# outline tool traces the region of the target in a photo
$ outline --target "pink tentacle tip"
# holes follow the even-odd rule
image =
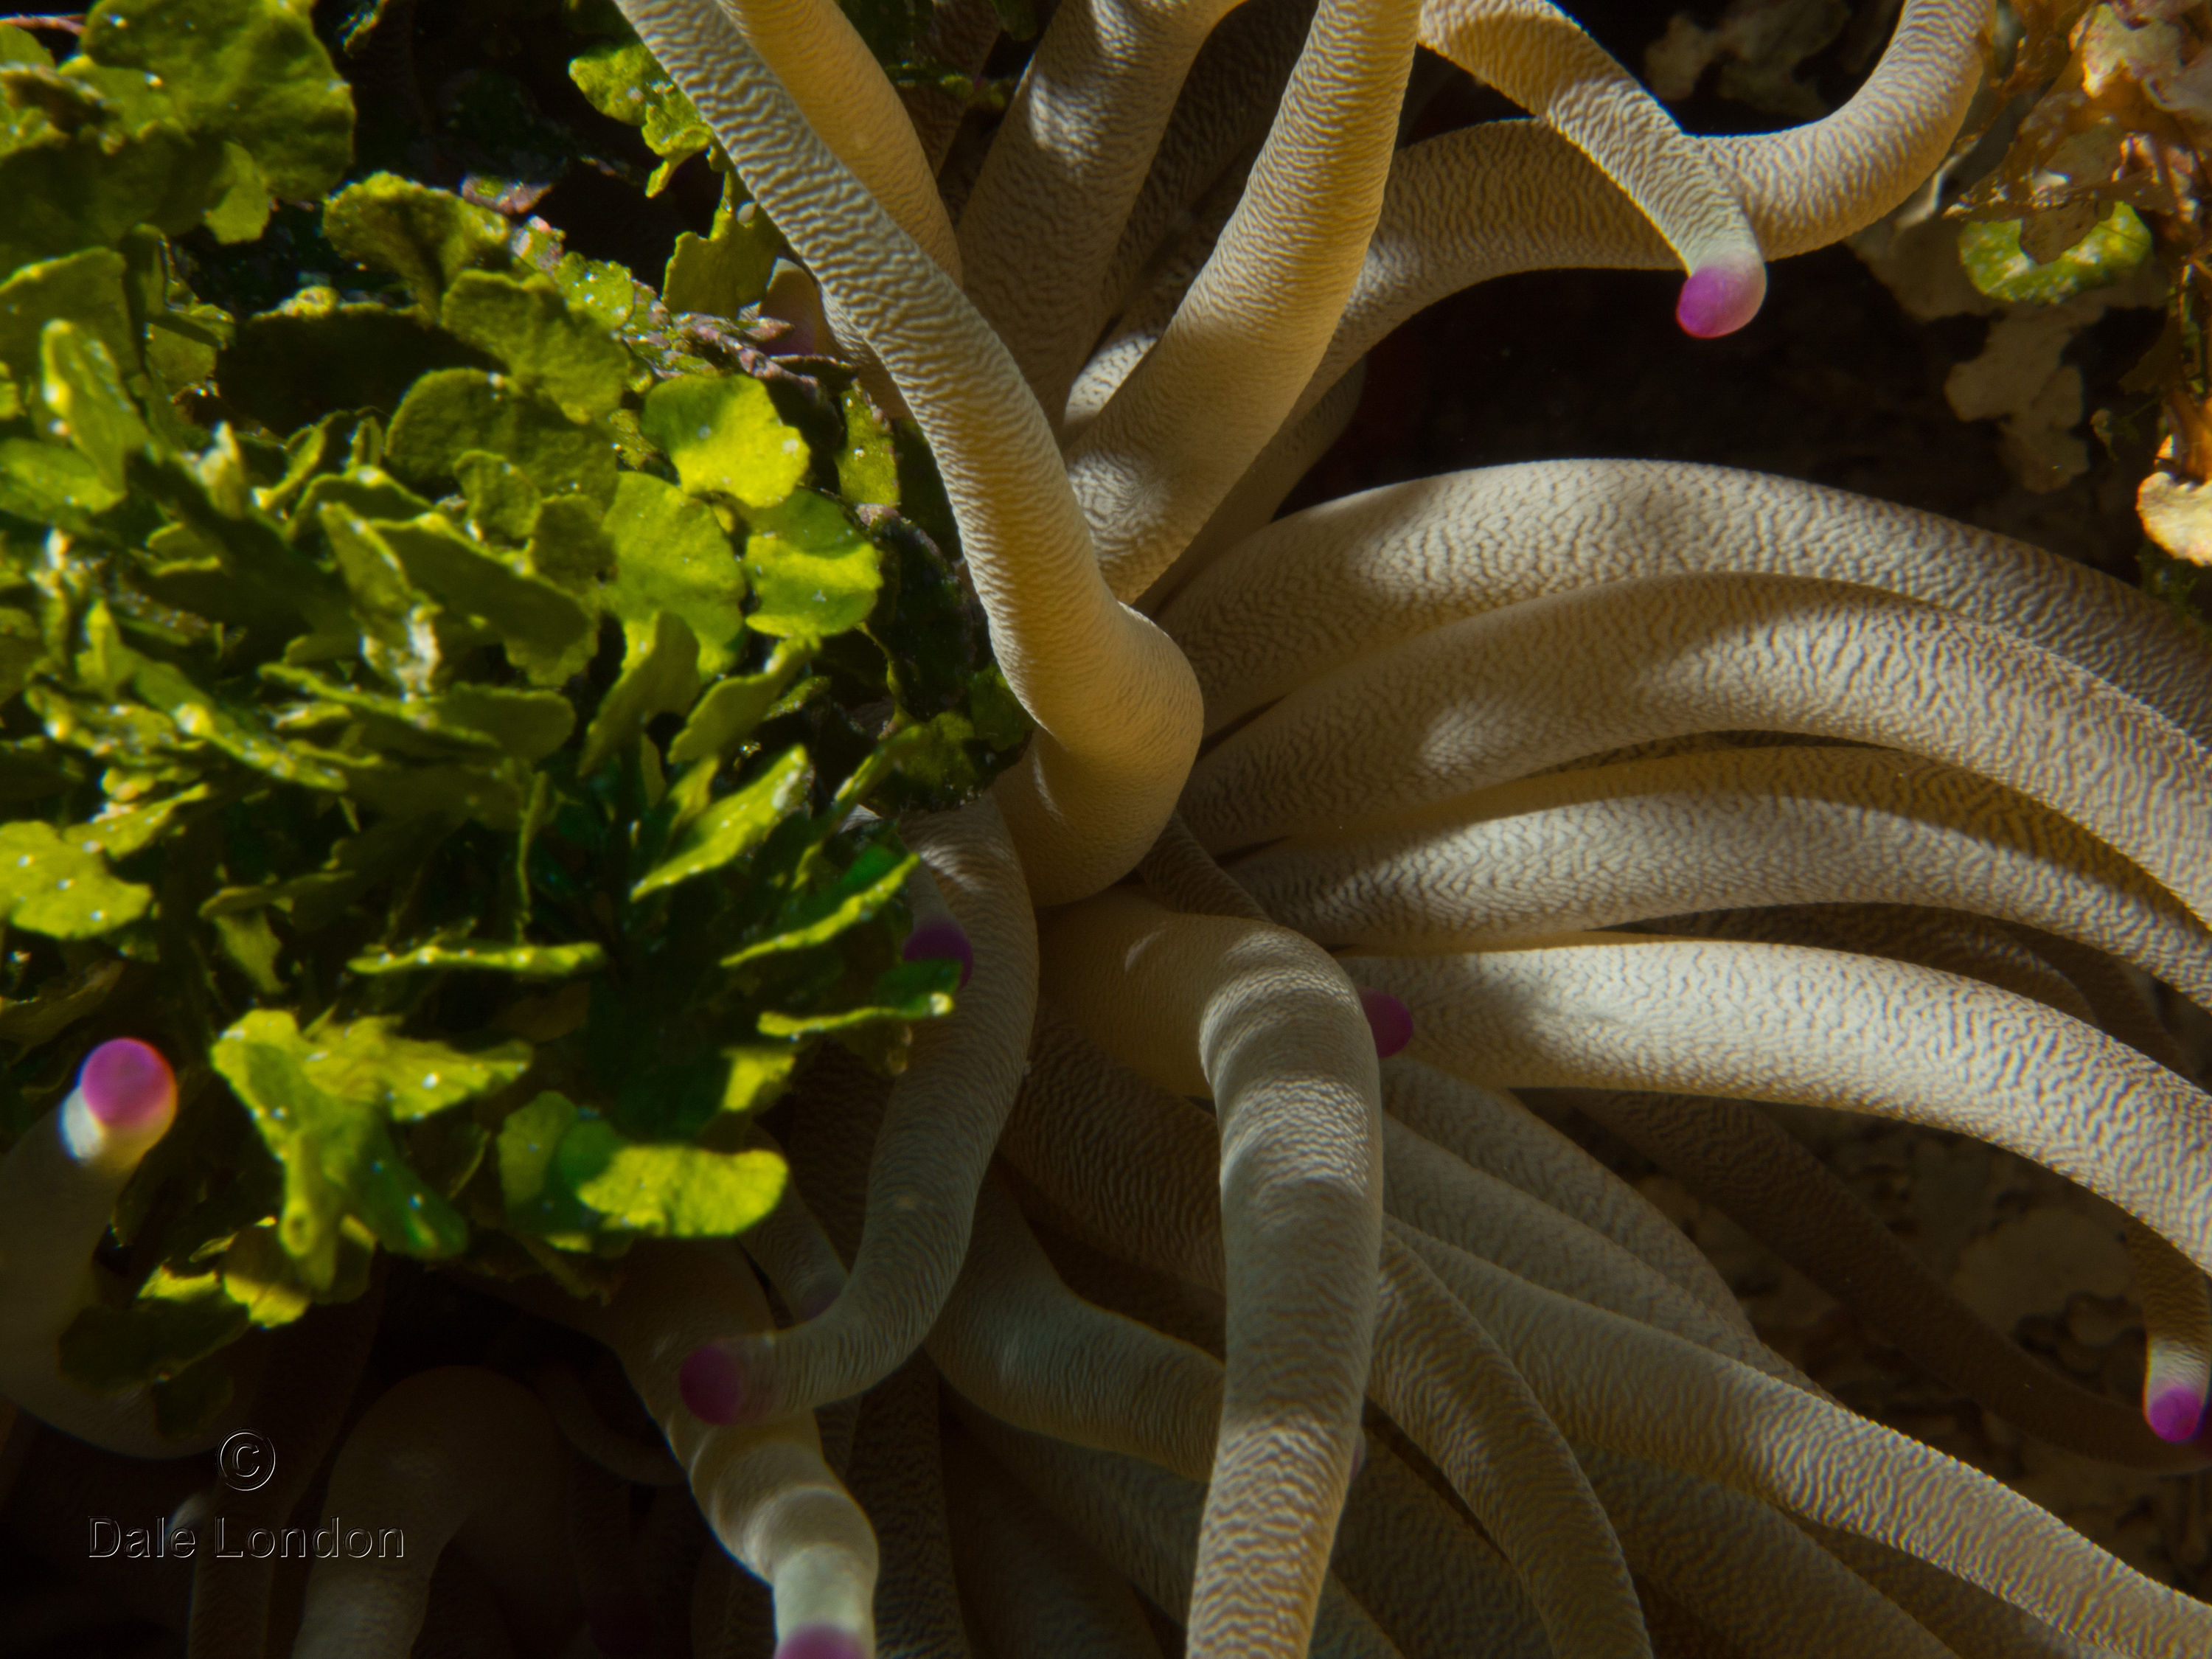
[[[1701,267],[1690,274],[1680,292],[1676,310],[1677,322],[1686,333],[1699,338],[1717,337],[1737,331],[1752,320],[1763,303],[1766,283],[1764,264],[1755,261],[1731,261]]]
[[[782,1638],[775,1648],[775,1659],[869,1659],[868,1650],[856,1634],[829,1626],[810,1626],[797,1629]]]
[[[2205,1413],[2205,1397],[2198,1389],[2185,1383],[2154,1384],[2145,1391],[2144,1417],[2154,1432],[2169,1443],[2185,1443],[2196,1438]]]
[[[143,1130],[167,1119],[175,1106],[175,1079],[165,1058],[150,1045],[133,1038],[118,1038],[100,1045],[86,1059],[78,1075],[77,1088],[91,1116],[106,1129],[124,1132]]]
[[[702,1421],[719,1425],[734,1423],[744,1406],[746,1393],[742,1369],[734,1358],[720,1346],[710,1344],[694,1350],[680,1364],[678,1375],[679,1391],[686,1408]]]
[[[974,960],[973,946],[962,927],[949,916],[924,919],[913,928],[902,948],[903,959],[909,962],[925,959],[954,959],[960,963],[959,988],[964,988],[972,973]]]
[[[1362,1008],[1371,1031],[1378,1058],[1388,1059],[1402,1051],[1409,1043],[1414,1029],[1412,1014],[1405,1004],[1392,994],[1377,990],[1361,988],[1358,994]]]

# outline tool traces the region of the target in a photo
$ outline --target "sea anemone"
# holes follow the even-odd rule
[[[608,1305],[507,1292],[611,1348],[728,1556],[767,1584],[785,1659],[962,1650],[1157,1654],[1142,1596],[1185,1630],[1193,1656],[1674,1652],[1650,1612],[1733,1654],[2170,1655],[2212,1649],[2212,1611],[2133,1571],[1996,1480],[1846,1408],[1760,1340],[1714,1267],[1635,1190],[1508,1091],[1557,1090],[1773,1245],[1952,1385],[2046,1441],[2137,1468],[2195,1469],[2212,1361],[2212,1100],[2185,1079],[2140,976],[2212,1007],[2212,660],[2148,598],[2018,542],[1856,495],[1708,466],[1561,461],[1419,480],[1269,520],[1351,415],[1363,353],[1433,298],[1517,269],[1680,265],[1682,327],[1719,335],[1758,310],[1766,261],[1829,244],[1896,208],[1945,157],[1979,76],[1982,0],[1910,0],[1868,85],[1827,120],[1765,138],[1692,139],[1564,14],[1536,0],[1062,0],[954,222],[926,138],[830,0],[619,0],[821,289],[820,324],[929,437],[1006,678],[1039,727],[1019,765],[973,805],[900,826],[921,859],[913,950],[963,961],[957,1012],[921,1031],[896,1084],[825,1051],[781,1120],[795,1178],[775,1216],[740,1240],[785,1316],[733,1250],[690,1243],[641,1246]],[[2064,1382],[1968,1310],[1753,1101],[1834,1106],[1971,1134],[2043,1164],[2124,1210],[2151,1340],[2141,1413]],[[468,1556],[519,1635],[581,1608],[603,1651],[621,1651],[635,1584],[544,1579],[477,1509],[590,1511],[590,1492],[530,1474],[560,1438],[623,1481],[676,1478],[555,1376],[535,1393],[482,1373],[433,1371],[386,1395],[339,1451],[327,1507],[380,1506]],[[111,1110],[92,1073],[1,1170],[9,1398],[104,1444],[26,1359],[63,1316],[15,1285],[82,1267],[119,1174],[167,1121]],[[397,1656],[437,1606],[426,1565],[389,1575],[318,1562],[300,1652]],[[1394,150],[1417,44],[1448,57],[1531,112]],[[692,1600],[704,1652],[739,1651],[769,1613],[712,1551]],[[17,1192],[76,1207],[23,1256]]]

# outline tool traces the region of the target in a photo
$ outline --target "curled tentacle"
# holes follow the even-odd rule
[[[1379,210],[1398,106],[1413,60],[1417,6],[1410,0],[1323,0],[1250,180],[1212,255],[1158,341],[1070,450],[1067,473],[1097,541],[1100,564],[1116,595],[1133,599],[1165,569],[1281,426],[1318,361],[1358,271],[1359,256]],[[1206,391],[1232,375],[1239,395],[1224,401]]]
[[[2212,693],[2203,644],[2140,590],[2034,546],[1931,514],[1790,478],[1686,463],[1596,459],[1538,462],[1483,468],[1382,487],[1308,508],[1258,531],[1178,594],[1162,613],[1162,623],[1188,653],[1204,691],[1210,732],[1339,666],[1466,617],[1595,583],[1693,573],[1812,576],[1859,584],[1928,602],[2054,651],[2148,703],[2203,742],[2212,743]]]
[[[1310,1627],[1333,1527],[1348,1478],[1374,1316],[1379,1202],[1376,1057],[1364,1014],[1342,969],[1302,938],[1269,926],[1226,918],[1176,915],[1134,896],[1116,891],[1056,917],[1046,934],[1044,991],[1107,1048],[1178,1092],[1211,1092],[1221,1122],[1221,1207],[1230,1321],[1223,1427],[1200,1550],[1191,1639],[1193,1653],[1300,1651]]]
[[[1514,1567],[1534,1601],[1555,1653],[1649,1657],[1652,1649],[1618,1538],[1565,1441],[1513,1365],[1480,1323],[1439,1281],[1426,1262],[1421,1237],[1394,1220],[1386,1231],[1382,1252],[1380,1327],[1370,1387],[1377,1401],[1448,1476],[1454,1489]]]
[[[1747,1338],[1757,1339],[1739,1301],[1703,1252],[1633,1188],[1508,1093],[1477,1085],[1408,1056],[1401,1056],[1382,1066],[1386,1112],[1474,1169],[1510,1183],[1615,1243],[1694,1297]]]
[[[1708,148],[1681,132],[1655,97],[1574,22],[1546,0],[1425,0],[1421,21],[1421,40],[1526,107],[1589,158],[1651,223],[1688,272],[1676,314],[1684,331],[1705,338],[1734,331],[1750,321],[1765,295],[1765,276],[1759,240]]]
[[[1446,134],[1399,153],[1363,269],[1328,349],[1297,406],[1309,407],[1350,365],[1408,318],[1449,294],[1513,271],[1574,267],[1668,270],[1680,260],[1652,222],[1564,136],[1540,122],[1487,122]],[[1981,37],[1990,14],[1987,0],[1910,0],[1876,69],[1850,101],[1824,119],[1775,134],[1697,140],[1741,207],[1768,261],[1828,246],[1879,220],[1918,190],[1940,165],[1960,127],[1982,73]]]
[[[928,1351],[954,1389],[1003,1421],[1079,1445],[1141,1457],[1192,1480],[1206,1480],[1214,1467],[1222,1412],[1222,1365],[1211,1356],[1150,1328],[1083,1301],[1062,1283],[1009,1196],[996,1182],[985,1184],[979,1205],[975,1240],[958,1284],[929,1340]]]
[[[1468,792],[1624,744],[1711,730],[1772,729],[1899,748],[2002,782],[2101,837],[2203,918],[2212,916],[2203,826],[2212,823],[2212,772],[2204,750],[2149,708],[2053,653],[1925,605],[1838,584],[1790,578],[1698,576],[1623,582],[1535,601],[1459,622],[1313,682],[1218,745],[1196,767],[1180,809],[1202,842],[1216,851],[1286,835],[1387,823]]]
[[[1876,903],[1935,907],[2012,921],[2125,957],[2203,1003],[2212,1002],[2212,933],[2165,890],[2100,841],[2010,788],[1940,763],[1876,749],[1778,747],[1694,754],[1553,774],[1468,796],[1398,828],[1358,836],[1299,837],[1237,862],[1235,874],[1279,918],[1333,945],[1398,953],[1477,949],[1548,934],[1735,908]]]
[[[354,1427],[338,1454],[324,1504],[324,1524],[343,1534],[337,1553],[317,1560],[310,1575],[295,1652],[299,1659],[404,1659],[422,1630],[441,1553],[450,1545],[464,1554],[492,1589],[506,1622],[532,1652],[554,1651],[577,1619],[574,1587],[565,1570],[568,1456],[550,1416],[528,1389],[492,1371],[456,1365],[419,1373],[383,1394]],[[358,1554],[350,1547],[355,1536],[367,1540]]]
[[[684,1404],[678,1374],[686,1356],[732,1325],[760,1331],[769,1326],[769,1307],[750,1271],[735,1250],[696,1243],[639,1245],[626,1257],[623,1285],[610,1305],[546,1304],[544,1310],[611,1346],[690,1481],[691,1492],[721,1547],[771,1588],[779,1652],[787,1659],[864,1659],[873,1651],[872,1601],[878,1561],[877,1543],[866,1516],[823,1460],[813,1417],[797,1413],[744,1427],[715,1427],[701,1421]]]
[[[1821,1162],[1755,1106],[1731,1100],[1583,1091],[1571,1097],[1574,1104],[1674,1175],[1702,1201],[1711,1204],[1875,1328],[1923,1368],[2032,1435],[2082,1455],[2141,1468],[2195,1468],[2203,1459],[2161,1444],[2130,1412],[2042,1364],[1974,1312]]]
[[[1063,902],[1095,891],[1123,874],[1158,833],[1196,747],[1198,707],[1187,663],[1152,624],[1116,602],[1099,574],[1091,537],[1066,477],[1049,426],[1009,356],[949,276],[903,232],[814,132],[776,76],[711,0],[622,0],[626,16],[724,143],[757,199],[881,359],[927,437],[961,528],[963,556],[990,623],[994,654],[1012,688],[1041,726],[1022,763],[997,785],[1037,901]]]
[[[876,1137],[863,1228],[849,1278],[832,1304],[814,1317],[785,1330],[734,1338],[702,1350],[685,1364],[686,1400],[709,1421],[754,1421],[856,1395],[886,1376],[919,1346],[959,1274],[977,1190],[1018,1087],[1033,1018],[1036,981],[1035,929],[1020,870],[996,806],[988,798],[957,812],[917,823],[908,830],[977,950],[975,977],[949,1018],[916,1031],[910,1066],[893,1089]]]
[[[1573,944],[1454,957],[1354,958],[1347,964],[1364,981],[1392,989],[1416,1008],[1421,1056],[1485,1083],[1686,1092],[1837,1106],[1972,1134],[2044,1164],[2135,1213],[2203,1267],[2212,1263],[2212,1097],[2124,1044],[2033,1001],[1972,981],[1900,963],[1799,947],[1588,935]]]

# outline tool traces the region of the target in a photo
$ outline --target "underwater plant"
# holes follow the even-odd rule
[[[287,1251],[361,1280],[294,1334],[222,1348],[202,1432],[251,1423],[318,1449],[270,1492],[213,1489],[186,1516],[283,1524],[334,1446],[319,1510],[429,1546],[403,1565],[319,1559],[305,1578],[296,1652],[360,1658],[445,1650],[653,1651],[654,1609],[688,1595],[696,1652],[1961,1656],[2193,1652],[2212,1644],[2212,1610],[2106,1556],[2046,1510],[1968,1466],[1851,1412],[1761,1340],[1707,1259],[1644,1198],[1510,1091],[1559,1089],[2021,1430],[2090,1456],[2158,1470],[2212,1462],[2200,1436],[2212,1385],[2212,1098],[2188,1080],[2138,975],[2212,1007],[2212,657],[2164,605],[2088,570],[1988,532],[1846,493],[1699,465],[1560,460],[1426,478],[1274,517],[1351,416],[1364,354],[1436,297],[1509,271],[1575,264],[1680,268],[1677,320],[1709,337],[1756,312],[1768,261],[1824,246],[1874,221],[1943,160],[1982,73],[1981,0],[1909,0],[1865,88],[1811,126],[1755,139],[1692,138],[1565,15],[1538,0],[1061,0],[973,172],[940,171],[952,128],[828,0],[619,0],[636,41],[578,80],[630,111],[664,159],[719,146],[732,170],[695,274],[769,227],[798,269],[753,294],[817,364],[862,452],[841,487],[888,465],[890,428],[911,417],[987,626],[994,672],[931,630],[957,632],[952,597],[910,634],[872,588],[808,641],[812,707],[849,702],[856,653],[884,696],[873,731],[823,716],[803,750],[842,781],[775,784],[799,653],[751,623],[750,655],[668,621],[684,582],[625,593],[654,530],[580,572],[555,557],[557,503],[588,491],[518,484],[515,432],[562,432],[407,407],[257,486],[273,533],[309,549],[313,497],[358,627],[319,629],[305,606],[258,674],[263,729],[164,712],[228,756],[293,732],[362,728],[333,752],[404,768],[504,764],[453,734],[495,702],[533,694],[479,667],[406,684],[407,651],[474,619],[494,577],[538,580],[606,620],[607,661],[582,674],[557,649],[534,693],[580,707],[535,756],[572,813],[533,832],[605,859],[633,902],[599,926],[639,988],[591,1015],[630,1040],[608,1055],[536,998],[501,1028],[546,1052],[452,1048],[483,1075],[448,1101],[401,1015],[448,999],[338,1003],[343,1045],[264,1008],[172,1060],[220,1072],[258,1123],[367,1077],[389,1096],[382,1130]],[[1975,1135],[2050,1166],[2130,1216],[2149,1356],[2139,1411],[2060,1379],[1960,1301],[1753,1104],[1806,1103]],[[160,1425],[108,1425],[114,1401],[67,1373],[82,1283],[132,1170],[168,1142],[170,1067],[118,1036],[0,1164],[0,1394],[95,1445],[149,1457]],[[781,494],[746,493],[777,418],[738,353],[671,366],[650,326],[605,420],[627,487],[733,562],[734,525],[759,599],[803,605],[825,556],[866,539],[916,592],[943,575],[933,549],[837,504],[819,455],[800,449]],[[344,1411],[379,1312],[363,1233],[403,1253],[411,1238],[362,1172],[387,1144],[482,1202],[483,1244],[416,1248],[542,1321],[527,1364],[427,1368]],[[471,395],[549,397],[576,385],[542,341],[591,302],[577,266],[537,284],[398,180],[353,200]],[[44,322],[41,394],[60,428],[29,438],[117,493],[161,465],[218,492],[191,434],[104,438],[129,396],[68,318]],[[301,962],[495,972],[495,951],[562,949],[509,924],[498,941],[402,902],[366,943],[286,921]],[[1530,118],[1483,123],[1399,149],[1401,104],[1425,46],[1511,97]],[[191,1652],[247,1651],[278,1627],[270,1576],[210,1571],[191,1609]],[[40,684],[125,707],[172,682],[87,644]],[[699,1159],[767,1156],[791,1177],[685,1225]],[[82,627],[108,567],[56,555],[26,635]],[[932,21],[938,82],[972,85],[997,29],[951,4]],[[410,583],[419,624],[378,634],[363,571]],[[459,493],[406,502],[359,473],[388,453]],[[275,875],[356,877],[333,822]],[[469,1103],[472,1160],[410,1126]],[[396,684],[374,695],[316,666],[355,657]],[[719,1541],[682,1588],[689,1509]],[[221,543],[220,519],[173,487],[177,518]],[[501,647],[526,678],[538,641],[520,622]],[[647,1100],[715,1097],[673,1119],[643,1119]]]

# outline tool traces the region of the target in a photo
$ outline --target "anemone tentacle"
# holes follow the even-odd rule
[[[1654,97],[1573,21],[1546,0],[1424,0],[1421,40],[1513,99],[1589,158],[1649,221],[1690,272],[1676,315],[1686,331],[1704,337],[1731,332],[1752,320],[1764,296],[1765,277],[1760,243],[1705,147],[1683,134]]]
[[[915,825],[908,834],[974,948],[975,972],[954,1015],[917,1033],[910,1066],[892,1091],[875,1136],[864,1224],[848,1277],[828,1308],[787,1329],[728,1339],[694,1355],[684,1364],[686,1401],[713,1421],[752,1421],[857,1395],[890,1374],[920,1345],[958,1277],[979,1184],[1014,1097],[1034,1016],[1037,980],[1036,934],[1021,871],[997,806],[990,799]]]
[[[1737,1100],[1578,1091],[1571,1102],[1655,1161],[1884,1334],[1925,1370],[2033,1435],[2082,1455],[2138,1467],[2178,1468],[2200,1466],[2203,1456],[2161,1444],[2125,1407],[2087,1390],[2037,1361],[1973,1311],[1820,1162],[1755,1106]]]
[[[1601,582],[1695,573],[1812,576],[1856,583],[1928,602],[2060,653],[2148,703],[2203,742],[2212,744],[2212,689],[2204,679],[2202,644],[2145,593],[2021,542],[1927,513],[1771,475],[1686,464],[1600,459],[1528,463],[1467,471],[1379,488],[1304,510],[1258,531],[1164,608],[1160,620],[1199,673],[1210,732],[1332,670],[1468,616]]]
[[[2012,789],[1950,767],[1884,749],[1774,747],[1694,754],[1553,774],[1478,793],[1388,832],[1285,840],[1236,864],[1235,872],[1279,918],[1331,945],[1397,954],[1480,949],[1519,939],[1707,911],[1788,905],[1893,904],[1936,907],[2010,921],[2117,956],[2212,1006],[2212,931],[2111,847]]]

